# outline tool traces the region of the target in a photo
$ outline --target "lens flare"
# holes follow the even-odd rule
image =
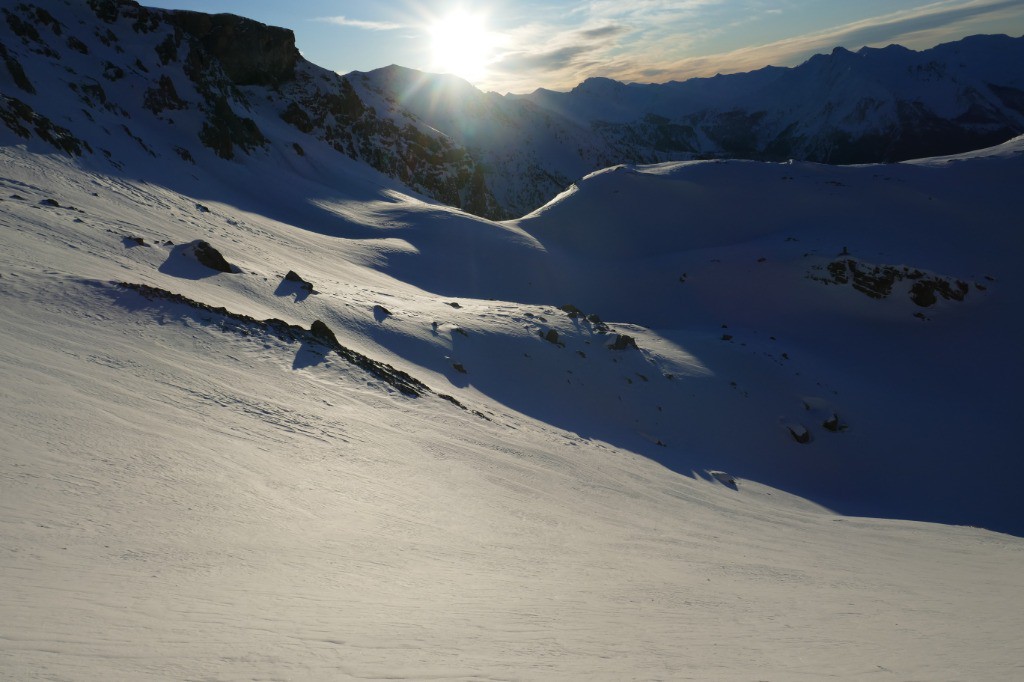
[[[487,66],[496,46],[494,35],[487,30],[485,17],[462,10],[457,10],[436,21],[430,28],[432,51],[432,70],[458,76],[473,83],[479,81],[487,75]]]

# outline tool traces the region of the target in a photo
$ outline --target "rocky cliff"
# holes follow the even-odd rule
[[[141,152],[153,159],[172,159],[190,164],[238,161],[247,156],[303,155],[319,146],[365,163],[428,197],[490,217],[506,217],[485,184],[483,170],[472,155],[441,132],[398,122],[365,105],[346,78],[312,65],[299,55],[292,32],[233,15],[149,9],[131,0],[92,0],[80,5],[41,0],[3,9],[4,21],[0,23],[0,95],[0,130],[25,144],[39,141],[73,155],[97,156],[116,169],[124,166],[124,155]]]

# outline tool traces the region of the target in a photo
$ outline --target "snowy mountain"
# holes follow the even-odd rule
[[[0,670],[11,679],[806,679],[1012,679],[1019,673],[1024,587],[1018,420],[1024,339],[1022,248],[1024,136],[985,150],[903,163],[854,166],[722,160],[616,165],[589,173],[519,220],[495,223],[428,198],[425,184],[403,185],[392,161],[442,183],[488,165],[446,132],[421,138],[423,117],[388,103],[373,81],[416,77],[398,68],[342,79],[300,60],[287,33],[233,17],[151,11],[123,1],[5,6],[0,75],[0,367]],[[523,148],[538,169],[549,143],[587,130],[551,116],[550,139]],[[454,80],[437,97],[478,97]],[[518,122],[534,120],[538,105],[523,102]],[[496,113],[515,98],[486,97]]]
[[[91,0],[87,3],[44,2],[6,7],[0,24],[3,92],[0,115],[8,130],[23,138],[33,133],[72,153],[109,156],[112,138],[131,137],[150,158],[178,157],[204,164],[211,153],[226,160],[276,147],[298,165],[311,145],[326,145],[436,200],[491,219],[516,218],[541,206],[585,174],[620,163],[648,163],[712,157],[852,163],[885,162],[962,152],[1000,143],[1024,131],[1024,37],[977,36],[917,53],[897,46],[820,55],[793,69],[769,67],[756,72],[658,85],[627,84],[592,78],[567,94],[541,90],[526,96],[484,93],[459,78],[426,74],[396,66],[342,77],[306,62],[296,51],[293,33],[239,17],[142,8],[131,0]],[[97,150],[76,140],[98,141]],[[108,156],[109,164],[126,163]]]
[[[239,156],[277,154],[286,165],[317,173],[305,157],[308,146],[329,147],[339,154],[365,162],[401,183],[449,204],[463,206],[478,213],[494,213],[493,200],[482,183],[480,170],[465,150],[437,131],[422,130],[379,115],[361,102],[346,79],[300,58],[290,30],[269,27],[241,17],[149,9],[129,0],[91,0],[87,4],[56,1],[3,8],[2,53],[0,117],[7,135],[41,140],[74,155],[84,155],[110,167],[124,167],[137,159],[161,160],[180,159],[194,165],[208,164],[215,157],[228,162]],[[127,138],[137,147],[120,156],[111,151]]]
[[[647,139],[657,151],[771,160],[799,159],[838,164],[884,162],[962,152],[998,144],[1024,131],[1024,38],[1001,36],[974,36],[918,52],[894,44],[884,49],[862,48],[855,53],[838,47],[829,55],[819,54],[795,68],[768,67],[755,72],[655,85],[624,84],[604,79],[590,79],[569,93],[538,90],[527,99],[572,119],[598,126],[610,137]]]
[[[569,93],[540,90],[525,96],[486,94],[454,79],[428,76],[397,67],[349,76],[360,95],[371,99],[376,92],[379,111],[405,111],[431,128],[441,130],[483,162],[487,183],[508,215],[522,215],[559,193],[573,179],[616,163],[646,163],[713,157],[781,161],[792,159],[841,164],[888,162],[963,152],[998,144],[1024,132],[1024,37],[976,36],[916,53],[896,45],[883,49],[864,48],[855,53],[839,48],[830,55],[817,55],[796,68],[768,67],[755,72],[661,84],[625,84],[602,78],[590,78]]]

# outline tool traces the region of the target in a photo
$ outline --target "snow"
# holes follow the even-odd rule
[[[504,252],[515,226],[493,226],[412,200],[329,198],[350,215],[404,217],[401,239],[355,241],[304,228],[305,204],[297,194],[293,224],[130,179],[81,170],[71,162],[8,147],[3,152],[2,253],[3,470],[2,514],[4,599],[0,662],[17,679],[461,678],[474,679],[767,678],[1008,679],[1021,672],[1015,637],[1021,625],[1020,539],[968,527],[840,516],[759,482],[726,456],[729,437],[712,429],[687,456],[697,473],[673,471],[638,453],[665,449],[628,431],[595,390],[556,392],[565,377],[605,387],[628,371],[647,371],[668,404],[667,386],[745,375],[741,389],[771,392],[772,371],[709,334],[674,335],[612,321],[616,331],[637,336],[642,353],[617,358],[629,367],[563,370],[573,350],[608,359],[589,331],[549,305],[438,295],[394,276],[425,277],[410,254],[391,266],[391,243],[408,241],[419,252],[443,241],[453,263],[471,264],[486,245]],[[303,324],[324,318],[345,344],[400,367],[490,418],[490,422],[435,397],[407,399],[335,356],[272,337],[231,334],[218,320],[179,305],[148,301],[114,283],[141,280],[237,312]],[[210,239],[241,272],[193,278],[160,271],[177,242]],[[688,387],[711,406],[687,427],[749,419],[754,414],[720,382]],[[814,476],[813,465],[796,445],[778,427],[753,455],[795,458]],[[302,300],[273,294],[285,270],[297,269],[319,292]],[[960,464],[986,486],[1003,485],[990,472],[1011,466],[978,466],[975,452],[961,451]],[[936,167],[956,184],[980,175],[971,160]],[[487,235],[475,243],[432,228],[469,222]],[[640,170],[594,176],[662,182],[666,176]],[[559,328],[566,349],[535,337],[539,327]],[[742,182],[746,164],[712,164]],[[891,461],[873,477],[900,476],[901,462]],[[467,376],[452,371],[445,356],[465,363]],[[852,437],[868,418],[851,412]],[[916,471],[918,486],[935,485],[927,471]],[[124,245],[128,231],[152,246]],[[863,435],[853,449],[882,446]],[[675,383],[662,379],[655,369],[677,372]],[[1001,286],[1011,287],[1012,273],[999,270]],[[394,313],[375,321],[375,303]],[[882,168],[845,169],[868,177]],[[914,164],[883,172],[912,173]]]
[[[311,142],[303,159],[287,154],[286,128],[264,130],[274,140],[264,154],[186,164],[171,151],[180,131],[146,131],[159,164],[126,135],[104,138],[119,166],[91,157],[72,159],[8,136],[0,150],[0,562],[0,677],[22,680],[333,679],[1015,679],[1023,674],[1018,641],[1024,622],[1024,549],[1017,435],[1024,284],[1019,266],[1024,138],[972,154],[883,166],[701,162],[615,167],[584,177],[554,201],[518,221],[493,223],[425,200],[378,173]],[[970,283],[965,300],[915,306],[904,278],[881,300],[827,277],[836,259]],[[318,343],[240,317],[302,326],[324,321],[343,346],[410,375],[430,389],[413,398]],[[208,240],[238,271],[215,274],[183,254],[194,240]],[[121,282],[155,287],[209,306],[141,294]],[[283,281],[290,270],[314,285],[311,293]]]

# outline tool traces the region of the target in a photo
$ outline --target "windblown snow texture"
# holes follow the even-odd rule
[[[803,162],[692,160],[585,170],[516,221],[494,222],[444,204],[509,197],[475,172],[494,158],[373,104],[361,78],[330,75],[297,57],[289,33],[237,18],[148,10],[128,1],[7,5],[0,26],[0,367],[0,670],[10,679],[775,679],[1013,679],[1020,676],[1019,633],[1024,625],[1018,418],[1024,341],[1022,241],[1024,138],[956,156],[846,168]],[[254,46],[266,47],[264,63],[244,58]],[[979,57],[1000,51],[968,40]]]

